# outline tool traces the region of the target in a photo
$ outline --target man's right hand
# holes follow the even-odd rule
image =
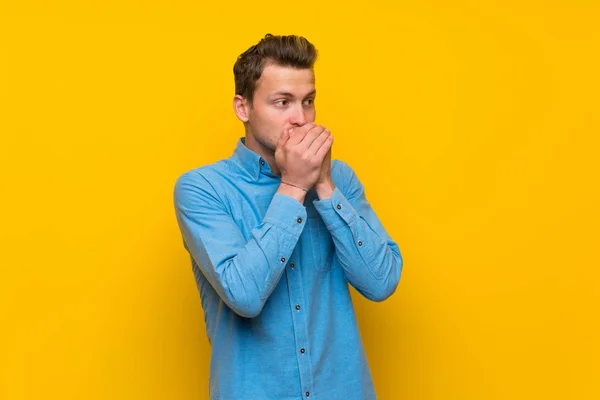
[[[298,187],[308,189],[312,188],[319,178],[323,161],[333,143],[333,139],[329,130],[312,122],[291,130],[284,130],[278,140],[275,155],[275,161],[280,172],[282,181]]]

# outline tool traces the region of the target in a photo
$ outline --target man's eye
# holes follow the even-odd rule
[[[306,102],[304,103],[308,102],[307,106],[308,105],[312,105],[314,101],[314,99],[308,99],[304,101]]]
[[[276,102],[276,104],[284,106],[286,105],[288,101],[286,100],[280,100]],[[283,103],[284,103],[285,103],[284,105]]]

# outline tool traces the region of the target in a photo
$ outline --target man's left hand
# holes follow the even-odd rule
[[[314,187],[320,200],[325,199],[331,197],[335,186],[333,183],[331,176],[331,148],[326,155],[322,163],[320,175]]]

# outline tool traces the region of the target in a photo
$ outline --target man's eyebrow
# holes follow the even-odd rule
[[[283,92],[279,91],[281,92],[276,92],[271,95],[274,96],[280,96],[289,97],[293,97],[295,96],[291,93],[287,92]],[[316,93],[316,89],[307,94],[305,97],[308,96],[314,96]]]

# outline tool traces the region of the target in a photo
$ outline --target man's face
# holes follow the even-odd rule
[[[273,65],[266,65],[257,84],[253,101],[253,108],[249,110],[247,134],[251,134],[262,146],[274,152],[276,148],[278,138],[284,129],[300,126],[315,120],[316,114],[314,100],[316,95],[315,86],[315,77],[312,69],[298,69]]]

